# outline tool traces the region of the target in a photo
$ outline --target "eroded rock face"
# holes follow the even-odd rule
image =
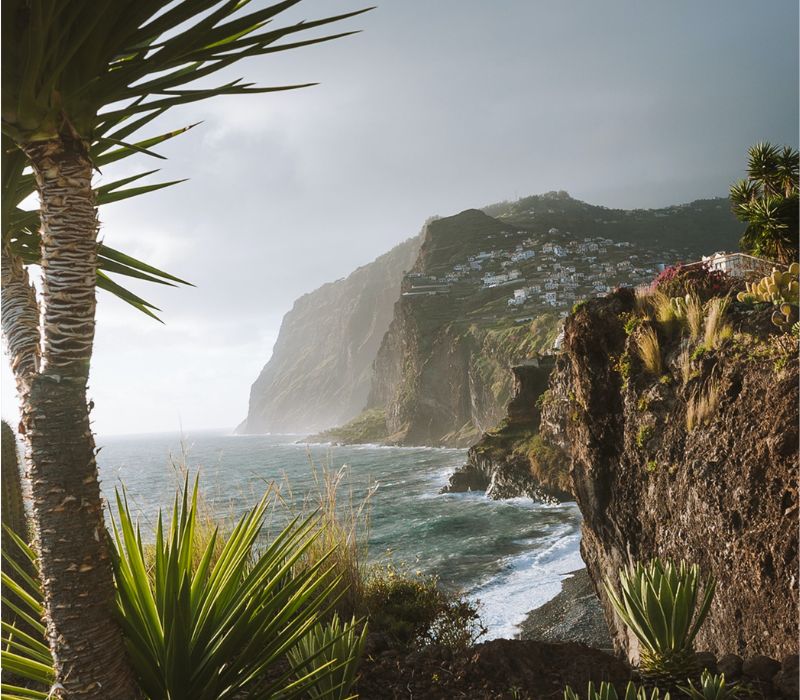
[[[591,301],[566,320],[564,352],[551,378],[552,399],[543,412],[541,428],[570,452],[573,490],[584,517],[581,552],[605,609],[615,647],[633,660],[638,656],[637,644],[615,617],[600,583],[630,561],[659,557],[692,561],[717,578],[717,588],[710,614],[696,641],[696,648],[751,657],[760,654],[779,659],[797,653],[798,567],[798,494],[797,471],[798,423],[798,358],[793,352],[776,359],[770,339],[769,312],[733,308],[728,317],[738,334],[720,349],[705,353],[694,362],[685,385],[680,371],[680,341],[662,338],[663,377],[647,376],[623,324],[635,305],[631,290],[621,290],[610,297]],[[706,423],[687,429],[687,402],[709,387],[709,382],[716,382],[718,404]]]
[[[554,356],[543,356],[512,368],[514,381],[512,397],[507,407],[505,417],[498,426],[482,435],[480,440],[468,450],[467,463],[453,474],[442,492],[485,491],[487,496],[498,499],[526,496],[537,500],[556,501],[573,500],[564,483],[567,455],[563,454],[562,468],[552,473],[538,472],[532,463],[531,444],[538,431],[541,411],[541,397],[547,388],[549,375],[555,363]]]

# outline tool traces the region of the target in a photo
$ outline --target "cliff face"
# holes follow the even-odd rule
[[[798,565],[798,494],[797,471],[798,419],[798,363],[796,343],[788,336],[777,339],[767,311],[753,311],[735,304],[727,316],[734,335],[715,349],[701,351],[687,339],[660,336],[663,367],[661,377],[644,372],[636,347],[636,328],[630,323],[636,305],[631,290],[622,290],[607,298],[590,301],[566,320],[563,353],[551,378],[550,397],[543,409],[541,429],[570,453],[573,491],[583,514],[582,554],[603,604],[616,648],[635,659],[639,649],[615,618],[600,583],[628,562],[657,556],[694,562],[719,581],[711,611],[695,645],[717,653],[762,654],[778,658],[797,653]],[[705,416],[694,411],[698,397],[710,398]]]
[[[415,266],[404,282],[404,292],[395,306],[394,317],[376,357],[368,408],[385,412],[388,443],[458,446],[470,446],[502,420],[514,386],[510,368],[551,349],[562,317],[575,301],[609,291],[618,284],[636,285],[652,280],[660,264],[699,257],[711,245],[723,248],[736,243],[740,227],[730,213],[728,200],[706,200],[660,210],[611,210],[574,200],[565,193],[550,193],[488,208],[483,212],[474,209],[429,223]],[[694,231],[704,226],[704,238],[681,236],[684,230]],[[529,439],[536,434],[536,425],[531,425]]]
[[[543,314],[534,321],[529,317],[520,322],[515,321],[506,301],[510,293],[508,287],[485,288],[469,280],[454,281],[447,285],[429,284],[443,279],[437,277],[487,247],[487,241],[506,236],[507,226],[475,209],[429,223],[412,278],[405,283],[404,292],[395,306],[393,319],[375,359],[373,382],[367,407],[385,410],[388,443],[464,446],[472,445],[481,433],[496,425],[503,416],[514,385],[510,367],[534,356],[551,345],[557,332],[558,320],[556,314]],[[422,277],[424,284],[415,284]]]
[[[370,388],[372,362],[392,318],[393,306],[399,296],[402,275],[414,265],[421,241],[419,236],[402,243],[373,262],[356,270],[345,279],[330,283],[298,299],[284,318],[271,358],[251,387],[248,416],[237,431],[242,433],[281,432],[312,432],[348,421],[364,408]]]
[[[469,449],[466,464],[455,472],[442,492],[484,491],[488,497],[499,499],[524,496],[540,500],[571,500],[567,454],[560,449],[545,442],[538,432],[543,395],[548,386],[548,380],[555,363],[555,356],[545,356],[511,368],[514,380],[512,397],[507,407],[505,418],[493,429],[483,434],[478,442]]]

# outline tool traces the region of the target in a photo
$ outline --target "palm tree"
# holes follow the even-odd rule
[[[785,264],[795,261],[798,255],[798,167],[799,157],[797,151],[788,146],[781,149],[769,143],[759,143],[748,150],[748,179],[736,182],[730,190],[733,211],[739,220],[748,224],[740,243],[742,250],[755,255],[774,259]]]
[[[27,445],[33,500],[33,523],[41,565],[48,641],[55,664],[57,694],[85,698],[132,698],[138,695],[119,627],[112,615],[113,583],[86,393],[94,336],[96,291],[100,269],[97,208],[99,198],[91,184],[98,158],[112,145],[136,149],[126,140],[146,122],[171,107],[225,94],[248,94],[297,88],[304,86],[259,87],[237,80],[209,88],[189,85],[242,59],[331,40],[352,32],[279,43],[289,36],[359,14],[355,12],[273,28],[277,16],[300,0],[286,0],[265,8],[243,12],[245,0],[8,0],[2,4],[2,132],[30,168],[40,200],[40,230],[26,242],[39,249],[31,258],[41,265],[41,287],[38,298],[30,282],[20,246],[4,240],[2,260],[3,296],[2,325],[21,404],[21,425]],[[18,223],[9,229],[26,230]]]

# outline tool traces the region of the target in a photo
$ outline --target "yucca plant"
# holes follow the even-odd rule
[[[658,688],[653,688],[649,690],[642,686],[638,686],[631,681],[627,684],[623,700],[658,700],[662,697]],[[592,681],[588,685],[586,700],[618,700],[618,695],[613,684],[606,682],[601,682],[597,689]],[[564,700],[580,700],[580,696],[568,685],[564,691]],[[668,692],[663,695],[663,700],[670,700],[670,694]]]
[[[308,697],[312,700],[348,700],[357,696],[348,694],[355,680],[367,635],[367,624],[363,624],[360,633],[356,632],[359,624],[354,617],[344,626],[335,613],[329,622],[319,622],[287,653],[295,676],[300,679],[307,677],[313,678],[307,691]],[[329,669],[327,673],[318,673],[323,668]]]
[[[730,684],[726,683],[724,674],[712,674],[705,668],[696,687],[691,679],[686,686],[680,686],[681,691],[693,700],[728,700],[739,697],[743,695],[743,690],[738,684],[734,683]]]
[[[33,550],[11,528],[5,528],[3,535],[2,557],[3,561],[1,602],[3,609],[13,611],[14,621],[2,621],[0,661],[3,671],[3,681],[0,687],[0,696],[4,700],[47,700],[55,680],[52,659],[45,637],[45,628],[41,621],[43,613],[43,598]]]
[[[333,671],[330,664],[317,662],[318,649],[310,649],[298,659],[312,670],[291,681],[292,670],[276,671],[276,663],[297,646],[313,627],[324,602],[338,583],[326,567],[326,557],[320,557],[315,566],[300,570],[295,566],[314,540],[317,521],[314,515],[302,520],[295,519],[260,552],[257,546],[269,500],[269,493],[250,511],[244,515],[230,533],[214,565],[210,564],[215,551],[216,534],[209,540],[199,564],[193,564],[197,518],[197,480],[191,492],[187,481],[182,493],[175,499],[171,521],[166,531],[160,514],[155,535],[155,557],[152,571],[147,571],[145,547],[124,495],[117,493],[118,523],[114,521],[115,563],[118,609],[128,651],[142,689],[150,700],[223,700],[256,691],[259,698],[296,698]],[[267,670],[273,672],[268,682],[263,679]]]
[[[310,37],[306,32],[351,16],[356,12],[278,26],[275,20],[299,0],[287,0],[255,8],[243,0],[8,0],[2,3],[2,132],[31,170],[40,202],[40,235],[29,242],[40,250],[34,257],[41,265],[41,285],[38,296],[32,289],[23,257],[4,238],[2,252],[2,329],[16,381],[29,455],[34,507],[32,512],[45,591],[45,619],[58,682],[66,695],[123,700],[136,697],[137,690],[120,631],[113,618],[114,586],[106,537],[102,536],[104,520],[86,392],[94,338],[99,259],[97,206],[99,196],[91,181],[104,144],[125,147],[142,143],[135,133],[151,118],[171,108],[222,95],[239,95],[289,89],[302,86],[259,87],[236,79],[214,85],[204,81],[241,60],[319,43],[350,32]],[[4,182],[4,192],[18,192],[22,184]],[[138,266],[115,260],[134,272]],[[24,177],[24,170],[15,169],[15,176]]]
[[[605,589],[618,615],[640,641],[640,667],[643,677],[657,685],[662,682],[673,684],[684,681],[698,671],[693,644],[695,638],[709,611],[715,588],[715,579],[711,575],[702,583],[699,567],[682,561],[677,564],[655,558],[646,564],[638,563],[619,572],[619,595],[608,578],[605,582]],[[701,583],[704,593],[698,608]]]

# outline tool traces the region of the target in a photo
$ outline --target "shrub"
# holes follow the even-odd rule
[[[654,376],[659,376],[662,372],[662,362],[660,346],[658,336],[655,330],[651,328],[646,328],[637,336],[636,341],[640,358],[646,372]]]
[[[680,331],[683,321],[680,308],[674,303],[672,298],[659,290],[654,290],[650,296],[650,305],[651,311],[659,327],[667,337],[671,337]]]
[[[668,267],[657,276],[651,284],[651,288],[661,292],[670,297],[683,297],[687,294],[696,294],[703,302],[713,297],[727,294],[732,288],[736,281],[722,271],[712,270],[705,264],[696,264],[688,265],[679,264]]]
[[[675,564],[654,559],[647,564],[639,563],[619,572],[620,594],[616,592],[610,580],[606,578],[605,589],[618,616],[630,629],[640,642],[640,667],[643,677],[653,682],[666,681],[673,684],[691,677],[697,670],[693,642],[709,610],[715,587],[714,577],[710,575],[703,585],[704,594],[698,609],[697,602],[701,585],[699,567],[682,562]]]
[[[355,681],[357,669],[363,652],[367,631],[367,624],[362,625],[360,634],[356,633],[357,623],[354,617],[346,626],[340,622],[338,615],[334,615],[330,622],[316,624],[287,654],[297,680],[301,682],[309,676],[313,679],[307,690],[308,697],[314,700],[344,700],[351,697],[349,691]],[[328,673],[321,673],[327,669]]]
[[[391,563],[373,568],[366,580],[364,600],[373,632],[382,632],[396,645],[402,648],[423,647],[432,644],[441,644],[452,648],[463,649],[469,647],[487,631],[480,622],[477,606],[459,595],[446,592],[440,586],[436,577],[411,573]]]

